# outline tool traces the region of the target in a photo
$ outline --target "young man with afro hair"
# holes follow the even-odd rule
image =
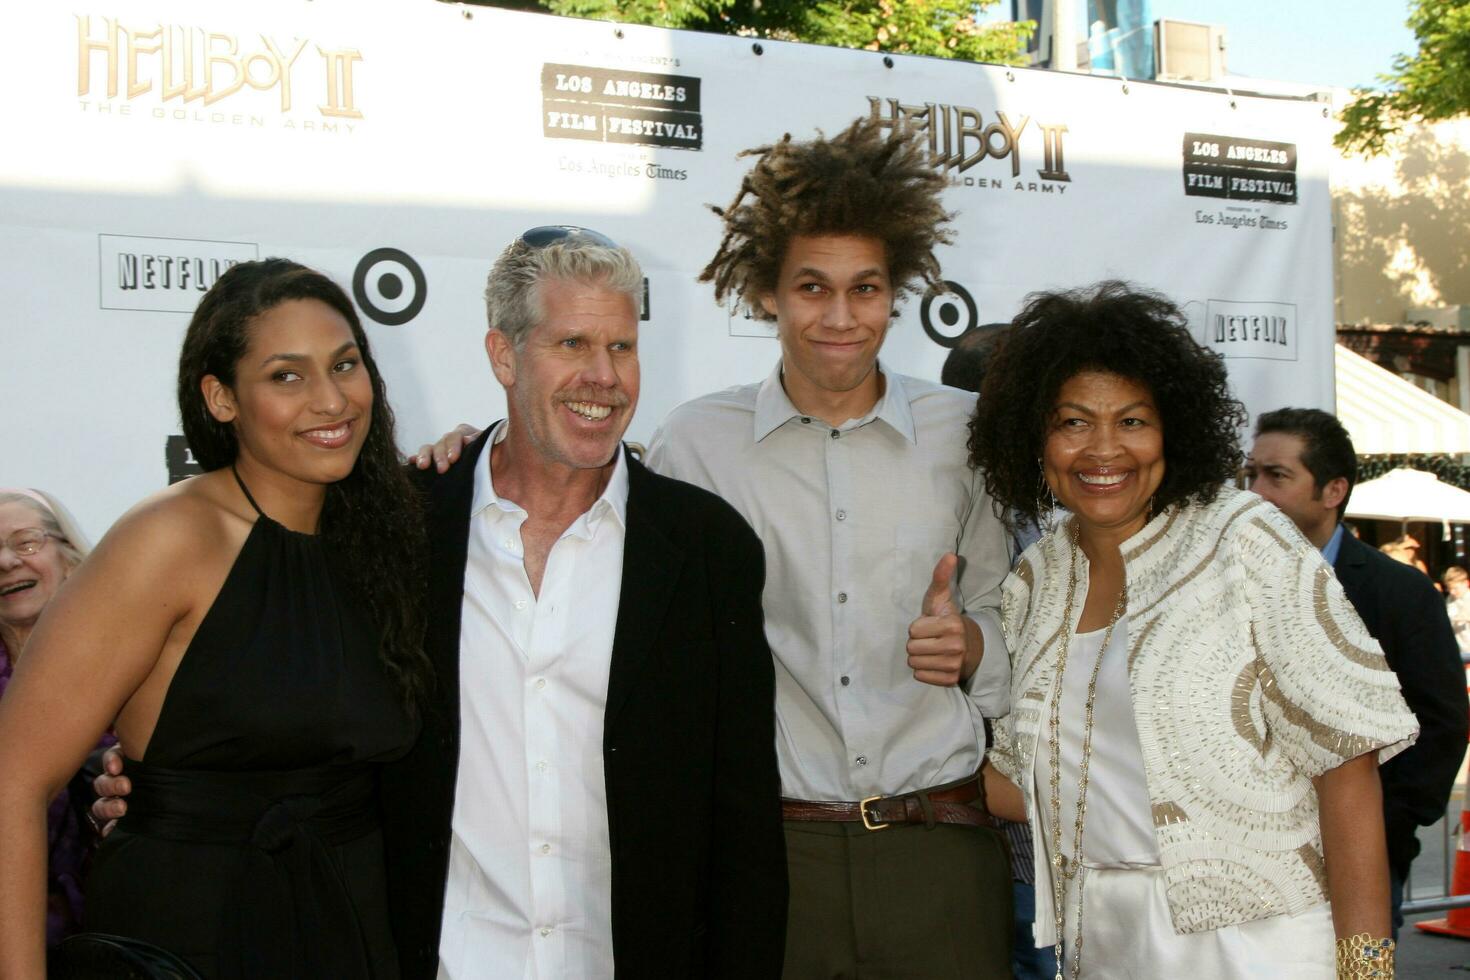
[[[760,318],[775,321],[782,356],[764,381],[701,397],[674,410],[652,442],[648,460],[656,471],[711,489],[736,507],[758,532],[766,551],[765,620],[777,674],[776,715],[790,886],[785,976],[794,980],[843,976],[962,978],[1009,977],[1010,871],[1003,842],[991,825],[977,775],[986,749],[983,718],[1008,711],[1009,666],[998,618],[1000,586],[1008,567],[1007,538],[982,484],[967,464],[966,431],[974,396],[895,373],[878,359],[899,298],[941,280],[935,248],[951,239],[940,197],[946,180],[932,165],[923,135],[865,119],[830,138],[760,147],[732,205],[716,211],[724,223],[724,240],[700,278],[713,283],[717,300],[738,297]]]

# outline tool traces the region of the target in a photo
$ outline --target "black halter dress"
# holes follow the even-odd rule
[[[126,815],[103,844],[87,884],[85,913],[89,930],[145,940],[185,958],[206,977],[224,980],[274,980],[278,978],[396,978],[399,972],[389,925],[377,804],[377,765],[405,754],[417,732],[377,659],[378,632],[319,538],[290,531],[262,513],[240,482],[259,517],[177,669],[144,760],[124,763],[133,785]]]

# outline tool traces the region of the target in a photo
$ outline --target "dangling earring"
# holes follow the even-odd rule
[[[1154,514],[1154,497],[1152,494],[1147,502],[1146,523],[1150,521]]]
[[[1036,509],[1038,526],[1043,530],[1047,529],[1052,523],[1055,510],[1059,503],[1046,480],[1042,461],[1038,456],[1038,478],[1037,505]]]

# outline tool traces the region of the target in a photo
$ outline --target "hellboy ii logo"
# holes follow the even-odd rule
[[[250,38],[174,24],[130,25],[119,19],[77,15],[77,92],[83,111],[126,116],[148,115],[154,118],[263,127],[267,118],[259,113],[260,102],[239,105],[235,97],[247,89],[276,95],[269,104],[279,108],[281,127],[310,131],[337,132],[340,125],[348,133],[364,115],[355,102],[353,72],[363,56],[355,49],[329,47],[296,37],[286,41],[263,34]],[[305,110],[306,116],[292,117],[292,110]]]
[[[976,108],[936,103],[909,105],[892,98],[868,97],[870,113],[890,127],[906,125],[926,133],[934,165],[949,173],[952,185],[1055,194],[1063,194],[1072,178],[1065,168],[1064,146],[1067,125],[1034,122],[1029,115],[1014,117],[1000,110],[988,117]],[[989,159],[1009,162],[1010,181],[988,174],[968,174],[971,169]],[[1040,181],[1022,177],[1025,154],[1038,154],[1041,162],[1034,174]]]

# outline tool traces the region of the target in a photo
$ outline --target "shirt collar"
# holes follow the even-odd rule
[[[613,472],[603,492],[590,508],[569,527],[567,532],[589,537],[595,532],[602,517],[610,513],[625,530],[629,480],[626,455],[620,443],[616,453]],[[508,420],[501,420],[488,437],[488,443],[479,460],[475,474],[471,508],[472,517],[492,507],[508,515],[524,514],[524,508],[513,501],[499,496],[494,488],[490,462],[494,445],[504,440],[508,434]]]
[[[838,429],[844,431],[860,427],[872,421],[883,421],[911,443],[916,443],[915,427],[910,403],[900,375],[888,370],[880,359],[877,368],[886,381],[884,393],[872,410],[860,419],[847,421]],[[792,419],[805,417],[790,400],[781,381],[782,362],[778,361],[757,392],[754,417],[754,439],[758,444],[771,433]]]
[[[1340,549],[1345,530],[1340,522],[1336,527],[1334,533],[1327,543],[1320,551],[1328,565],[1335,565]]]

